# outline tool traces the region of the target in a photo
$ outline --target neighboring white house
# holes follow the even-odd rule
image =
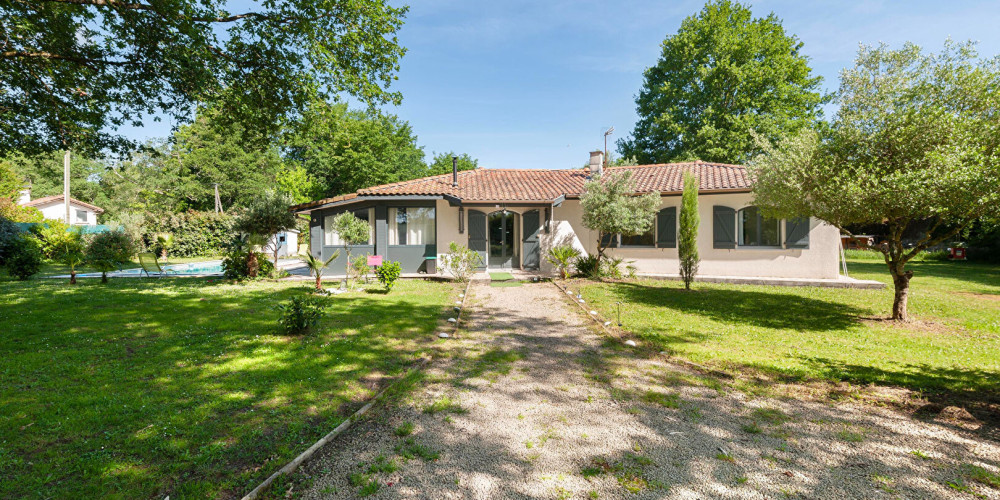
[[[63,194],[30,200],[30,189],[21,191],[19,203],[22,206],[35,208],[42,212],[44,218],[65,221],[66,213]],[[70,225],[87,225],[92,226],[97,225],[97,217],[105,211],[101,208],[75,199],[70,197]]]
[[[369,241],[354,247],[352,253],[378,255],[401,263],[404,272],[438,274],[435,264],[453,241],[481,253],[483,268],[552,270],[544,255],[553,247],[569,243],[588,255],[597,251],[598,234],[584,226],[580,199],[587,181],[600,173],[606,178],[631,172],[637,193],[660,192],[662,205],[648,234],[631,237],[609,235],[609,253],[633,263],[639,273],[654,275],[677,275],[677,226],[684,172],[691,172],[700,179],[699,206],[701,224],[698,236],[701,275],[754,278],[838,279],[839,273],[839,230],[815,218],[776,220],[763,218],[753,203],[751,179],[744,166],[697,161],[680,163],[602,168],[602,153],[594,152],[590,168],[564,170],[478,169],[371,187],[353,193],[292,207],[296,212],[311,214],[311,252],[324,258],[341,247],[329,223],[336,214],[348,210],[371,225]],[[342,267],[343,255],[331,266]]]
[[[276,243],[278,246],[278,257],[284,257],[293,256],[298,254],[298,240],[299,230],[291,229],[284,232],[277,233],[268,241],[267,248],[273,249]]]

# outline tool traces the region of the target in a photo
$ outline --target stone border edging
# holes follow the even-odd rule
[[[283,467],[268,477],[260,484],[244,496],[241,500],[255,500],[281,476],[291,474],[303,463],[314,455],[318,450],[345,431],[377,403],[385,394],[408,376],[426,367],[430,362],[432,358],[422,358],[417,364],[382,390],[367,403],[342,422],[333,430],[327,434]],[[460,309],[456,315],[455,327],[453,333],[457,332],[461,321],[461,317],[472,281],[470,279],[462,295]]]

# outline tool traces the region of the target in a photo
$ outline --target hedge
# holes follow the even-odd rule
[[[173,235],[173,245],[169,251],[169,255],[180,257],[216,256],[224,253],[235,235],[235,214],[218,214],[211,212],[187,211],[187,212],[163,214],[146,213],[142,245],[149,249],[155,246],[157,233],[169,233]]]

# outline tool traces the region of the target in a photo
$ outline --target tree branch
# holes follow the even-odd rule
[[[60,60],[82,64],[95,69],[93,65],[127,66],[134,63],[126,61],[113,61],[101,59],[97,59],[75,56],[69,56],[43,51],[7,51],[0,53],[0,57],[7,59],[21,58],[34,59]]]
[[[107,7],[119,10],[144,11],[152,12],[164,18],[168,17],[166,14],[158,10],[152,5],[140,3],[129,3],[117,0],[37,0],[41,2],[70,4],[86,6]],[[265,20],[272,20],[284,23],[296,19],[292,16],[286,17],[279,17],[258,12],[245,12],[247,13],[237,14],[221,17],[213,17],[205,16],[199,17],[171,16],[175,19],[185,19],[196,22],[229,23],[251,18]]]

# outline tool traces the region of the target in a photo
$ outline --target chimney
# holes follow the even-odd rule
[[[592,175],[600,175],[603,173],[604,155],[603,151],[591,151],[590,156],[589,167]]]
[[[20,194],[18,204],[23,205],[31,201],[31,190],[30,185],[20,191]]]
[[[457,162],[458,158],[457,156],[453,156],[452,158],[453,162],[453,179],[452,186],[457,188],[458,184],[458,171]]]

